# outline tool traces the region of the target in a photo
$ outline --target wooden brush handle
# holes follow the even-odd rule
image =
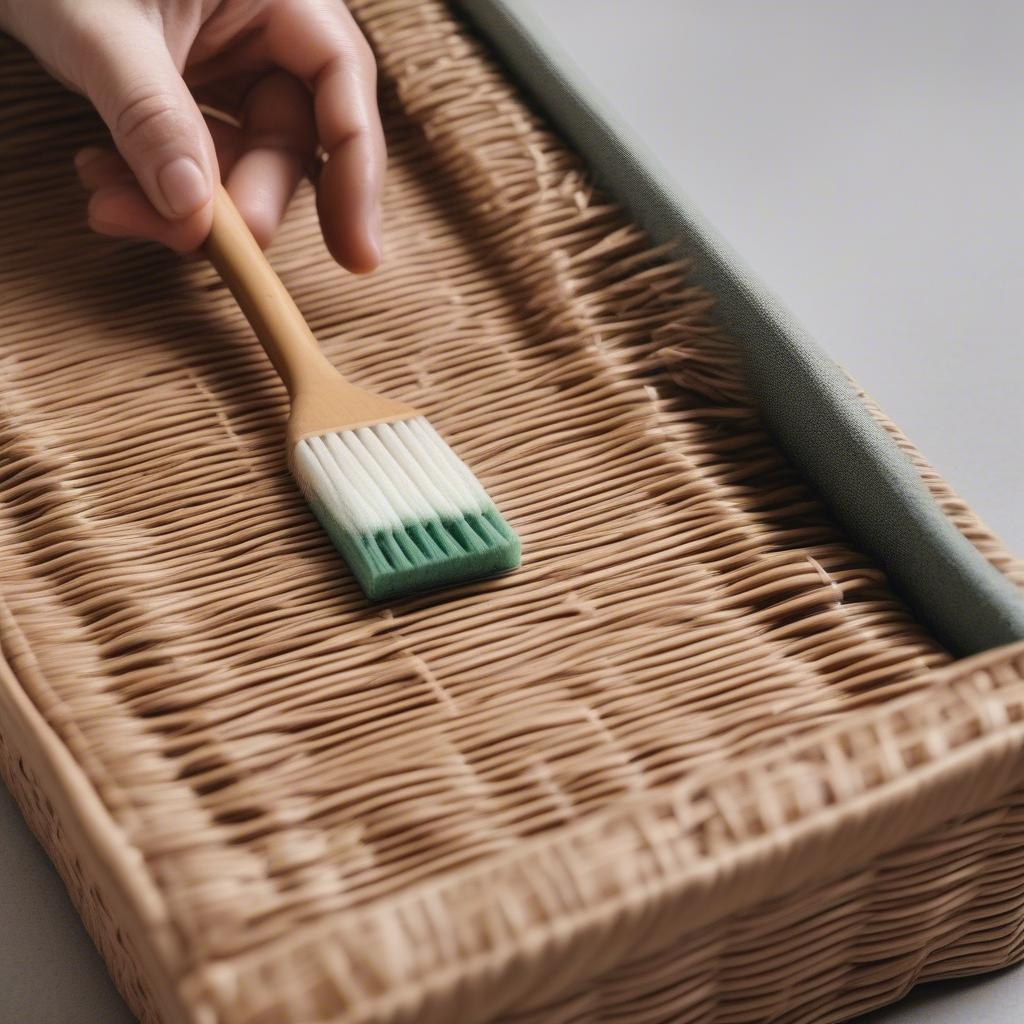
[[[287,290],[273,269],[223,186],[218,185],[215,192],[213,223],[204,247],[207,255],[233,294],[289,392],[294,397],[301,381],[314,381],[336,372],[321,352],[314,336]]]
[[[417,416],[412,406],[367,391],[349,382],[328,361],[286,288],[270,265],[226,191],[219,185],[215,194],[213,224],[205,245],[206,252],[245,314],[293,399],[288,427],[289,451],[303,438]]]

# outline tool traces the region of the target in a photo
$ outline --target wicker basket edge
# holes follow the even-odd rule
[[[934,674],[930,688],[865,714],[856,725],[825,726],[797,744],[784,744],[736,771],[693,781],[522,847],[501,863],[485,862],[317,925],[236,960],[229,975],[217,965],[186,980],[190,1003],[214,1008],[213,1021],[247,1021],[234,999],[243,992],[246,1006],[284,1007],[289,982],[316,963],[345,1024],[399,1022],[421,1007],[429,1020],[490,1021],[507,1009],[544,1004],[626,959],[656,953],[696,930],[799,887],[857,869],[952,819],[990,807],[1024,780],[1024,644],[1016,644],[958,662]],[[578,903],[554,905],[542,882],[548,877],[570,885]],[[794,764],[820,769],[824,787]],[[732,836],[720,832],[721,822],[730,823]],[[335,969],[340,955],[347,970]],[[284,1016],[289,1024],[306,1018]]]
[[[0,778],[10,791],[23,816],[60,875],[81,918],[132,1011],[147,1024],[198,1024],[198,1020],[179,999],[172,980],[182,970],[182,956],[163,897],[149,876],[138,850],[129,843],[85,772],[42,713],[23,681],[37,672],[31,652],[0,594]]]
[[[321,971],[347,1021],[390,1021],[417,1004],[436,1006],[454,998],[481,1008],[465,1019],[488,1020],[507,1006],[548,999],[629,956],[658,951],[684,934],[811,880],[851,870],[954,817],[990,806],[1024,777],[1024,643],[992,651],[936,671],[928,689],[841,724],[821,727],[803,740],[750,760],[739,770],[694,777],[676,788],[525,846],[505,861],[482,864],[333,919],[226,964],[190,966],[153,882],[79,766],[30,698],[21,677],[33,671],[30,650],[19,649],[17,626],[0,606],[0,729],[10,746],[2,773],[57,867],[68,858],[59,836],[72,836],[76,868],[61,872],[80,911],[92,885],[109,914],[82,915],[139,1017],[174,1024],[243,1020],[234,999],[243,990],[250,1006],[287,992],[296,962],[318,963],[326,947],[355,967],[342,979],[324,963]],[[553,874],[576,878],[577,906],[552,908],[538,881]],[[32,818],[40,788],[59,824],[59,832]],[[132,955],[120,963],[106,933],[115,921]],[[423,939],[446,928],[460,940],[448,945]],[[517,913],[496,914],[495,892],[501,907],[518,906]],[[552,989],[551,965],[558,964],[556,991]],[[483,997],[498,988],[504,1001]],[[478,944],[467,956],[466,940]]]

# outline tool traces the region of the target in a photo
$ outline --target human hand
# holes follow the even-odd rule
[[[345,6],[335,0],[0,0],[0,26],[23,41],[57,79],[90,99],[109,128],[117,151],[90,147],[75,155],[79,177],[89,192],[88,221],[95,230],[108,235],[149,237],[182,252],[198,248],[211,228],[213,184],[220,176],[261,245],[268,244],[301,177],[317,164],[317,203],[325,241],[337,261],[354,272],[372,271],[380,261],[380,199],[386,152],[376,101],[376,71],[372,52]],[[199,102],[234,116],[237,123],[202,115]]]

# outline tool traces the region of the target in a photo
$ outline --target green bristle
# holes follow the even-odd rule
[[[515,568],[520,562],[520,543],[473,474],[422,417],[305,438],[295,446],[292,469],[314,512],[370,600],[386,600],[499,574]]]
[[[353,535],[341,529],[318,502],[311,501],[311,507],[336,548],[345,559],[367,596],[376,601],[392,599],[503,573],[516,568],[520,562],[520,545],[517,537],[496,510],[483,513],[470,513],[455,519],[437,519],[424,523],[414,523],[399,529],[382,530],[372,534]]]

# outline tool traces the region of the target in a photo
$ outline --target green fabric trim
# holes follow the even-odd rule
[[[673,241],[682,253],[696,260],[695,278],[717,297],[717,317],[744,346],[751,387],[783,451],[812,483],[851,536],[883,566],[903,598],[946,647],[965,656],[1024,638],[1024,596],[952,525],[931,496],[912,463],[870,415],[838,367],[734,253],[645,150],[537,21],[499,0],[455,0],[563,134],[586,159],[604,187],[614,194],[657,242]]]

